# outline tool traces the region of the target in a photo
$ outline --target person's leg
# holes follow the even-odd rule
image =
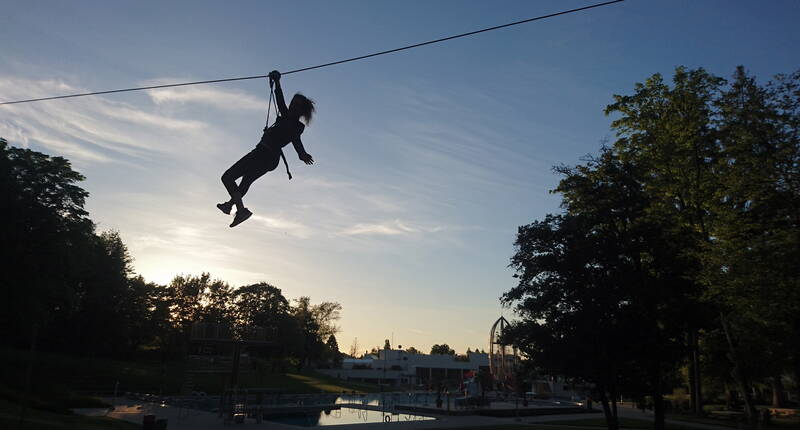
[[[246,194],[253,182],[268,172],[276,168],[280,157],[265,149],[257,148],[253,152],[252,150],[254,162],[248,164],[246,170],[242,173],[242,178],[236,190],[236,195],[232,195],[232,201],[236,204],[237,210],[234,220],[230,226],[233,227],[247,219],[252,215],[252,212],[245,208],[242,201],[242,197]]]
[[[255,172],[251,173],[249,171],[247,175],[246,173],[241,179],[238,186],[239,194],[243,197],[248,191],[253,182],[264,174],[259,172]]]
[[[249,189],[250,185],[257,179],[262,175],[253,175],[248,173],[243,174],[237,186],[235,182],[233,183],[236,188],[236,200],[233,196],[226,204],[231,204],[231,205],[235,204],[237,200],[242,202],[242,199]]]
[[[223,212],[230,213],[230,204],[235,204],[238,210],[243,208],[242,198],[243,194],[241,186],[236,184],[236,179],[242,177],[244,183],[244,178],[251,172],[259,168],[258,152],[254,149],[239,160],[222,174],[221,180],[231,198],[228,202],[218,205]],[[249,188],[249,182],[246,187]]]
[[[234,196],[239,194],[238,187],[235,181],[244,174],[238,167],[236,163],[223,173],[221,180],[227,191],[233,200]]]
[[[254,182],[270,170],[264,164],[256,166],[251,166],[251,169],[245,172],[241,178],[237,188],[237,198],[232,197],[231,201],[236,204],[237,210],[241,210],[244,207],[242,199],[249,189],[253,182]]]
[[[240,199],[247,193],[252,183],[265,174],[275,169],[279,163],[279,156],[258,147],[254,152],[257,154],[257,162],[252,163],[247,166],[247,170],[243,173],[237,189]]]
[[[256,179],[262,175],[257,172],[252,173],[248,172],[242,178],[238,186],[238,199],[231,198],[231,202],[236,205],[236,213],[233,221],[229,227],[234,227],[252,216],[252,212],[244,206],[242,198],[247,192],[250,186]]]

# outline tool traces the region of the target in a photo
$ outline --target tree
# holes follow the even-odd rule
[[[386,350],[390,350],[391,348],[390,340],[389,339],[385,339],[385,341],[383,349]]]
[[[693,408],[702,411],[701,368],[727,380],[723,369],[730,370],[751,422],[756,416],[749,390],[754,380],[772,382],[775,405],[781,402],[780,376],[793,367],[800,377],[798,362],[800,298],[796,260],[800,259],[800,149],[798,127],[800,123],[800,73],[780,77],[763,87],[739,68],[731,84],[700,69],[677,68],[669,86],[658,74],[635,86],[634,94],[616,97],[605,113],[618,115],[611,125],[618,135],[612,147],[602,149],[600,156],[573,168],[557,168],[564,176],[556,191],[562,194],[564,212],[520,228],[513,264],[521,283],[504,297],[515,304],[523,318],[510,332],[526,354],[539,364],[593,381],[604,392],[616,386],[628,393],[650,393],[654,398],[657,430],[664,428],[662,394],[673,385],[676,367],[688,362]],[[602,354],[589,366],[581,360],[555,360],[554,351],[575,353],[589,347]],[[615,370],[628,357],[636,357],[636,366],[622,373]],[[626,333],[625,340],[606,341],[616,327]],[[616,425],[613,412],[606,412],[610,428]],[[701,366],[700,353],[716,364]],[[592,319],[603,322],[594,328],[588,324]],[[689,351],[688,357],[680,359],[680,351]]]
[[[615,102],[606,108],[606,114],[621,114],[611,125],[618,137],[614,144],[615,152],[622,160],[636,165],[642,173],[641,182],[651,199],[652,209],[663,217],[673,217],[692,228],[698,242],[710,240],[710,207],[719,188],[718,176],[713,169],[719,151],[718,131],[712,123],[716,113],[714,105],[719,98],[719,90],[724,80],[708,73],[701,68],[693,70],[677,67],[674,74],[672,87],[665,83],[660,74],[655,74],[641,84],[636,84],[634,94],[625,96],[615,95]],[[702,396],[700,388],[698,332],[713,323],[705,316],[714,312],[697,299],[694,304],[686,309],[688,361],[689,365],[690,393],[696,414],[702,415]],[[695,296],[702,296],[703,283],[695,282]],[[687,252],[698,252],[696,248]]]
[[[455,355],[455,350],[451,349],[447,344],[434,344],[431,349],[431,350],[430,354],[451,355]]]
[[[170,315],[173,325],[188,336],[189,330],[192,324],[200,319],[203,307],[203,298],[205,290],[211,282],[210,274],[203,273],[199,276],[185,275],[179,275],[175,276],[167,287],[170,297]]]
[[[311,306],[311,312],[318,327],[318,334],[321,339],[326,338],[339,332],[339,327],[335,324],[341,317],[342,305],[336,302],[323,302],[319,304]]]
[[[313,360],[320,359],[324,353],[324,342],[321,333],[327,330],[321,326],[320,315],[315,311],[315,307],[311,305],[309,297],[301,297],[295,300],[295,304],[292,308],[292,314],[299,329],[298,344],[295,353],[298,358],[298,370],[309,365]]]
[[[140,329],[145,333],[144,338],[148,340],[143,345],[156,346],[163,352],[163,359],[168,355],[169,341],[169,334],[171,330],[169,307],[169,295],[165,286],[146,281],[142,276],[136,276],[131,278],[131,289],[142,292],[136,295],[144,298],[144,306],[147,310],[145,317],[139,316],[138,321]]]
[[[251,335],[254,328],[262,339],[264,334],[279,346],[268,351],[281,361],[288,359],[304,365],[314,360],[341,360],[335,335],[342,307],[336,301],[312,305],[308,297],[300,298],[294,308],[277,287],[264,283],[245,286],[237,290],[208,274],[176,276],[167,286],[154,284],[134,274],[131,256],[120,234],[113,231],[97,233],[84,207],[88,193],[77,185],[85,178],[72,168],[68,160],[27,149],[11,147],[5,139],[0,139],[0,260],[3,264],[0,285],[4,294],[0,304],[0,334],[8,346],[30,348],[34,353],[38,346],[57,351],[92,356],[129,357],[153,346],[161,349],[162,363],[172,358],[183,358],[194,322],[235,326],[234,336],[241,339]],[[4,376],[0,384],[22,388],[16,378],[11,383]],[[251,355],[268,352],[250,349]]]
[[[798,92],[799,74],[780,76],[765,86],[760,86],[739,66],[730,84],[702,70],[676,69],[671,88],[657,74],[638,86],[632,96],[618,96],[606,112],[622,114],[612,125],[618,133],[615,149],[622,159],[635,164],[643,170],[642,183],[654,203],[653,210],[663,217],[674,217],[697,233],[700,245],[685,250],[701,263],[701,270],[688,276],[696,285],[695,294],[700,300],[686,311],[690,350],[696,351],[698,329],[720,330],[728,344],[734,380],[745,401],[745,409],[751,422],[756,419],[756,413],[750,394],[751,381],[764,378],[759,370],[772,374],[771,381],[781,381],[776,375],[789,369],[798,349],[797,290],[798,224],[798,161]],[[700,411],[699,375],[694,375],[695,397],[695,409]],[[718,314],[717,322],[703,317]],[[757,362],[773,363],[770,370]],[[690,362],[696,370],[697,353]]]
[[[201,321],[214,324],[231,325],[234,320],[233,300],[235,296],[233,289],[226,283],[220,280],[214,280],[203,290],[203,307],[199,317]]]
[[[290,303],[283,295],[280,289],[264,282],[241,287],[233,293],[233,313],[235,317],[236,329],[239,336],[245,336],[248,331],[257,327],[265,330],[267,339],[281,343],[285,341],[288,333],[282,331],[288,327],[290,316]]]
[[[141,322],[148,314],[146,294],[150,291],[146,288],[135,289],[138,285],[132,278],[132,259],[119,234],[115,232],[106,232],[94,237],[92,242],[91,253],[85,261],[86,266],[79,282],[74,289],[81,300],[76,301],[70,316],[60,321],[65,328],[69,328],[73,335],[69,336],[68,332],[60,334],[63,339],[69,339],[70,344],[91,355],[121,355],[134,351],[144,340],[145,333],[141,332]]]
[[[357,337],[355,337],[350,347],[349,351],[349,355],[353,358],[358,358],[359,353],[360,349]]]
[[[342,361],[342,354],[339,350],[338,342],[335,335],[330,335],[326,343],[326,346],[332,363],[335,368],[340,368]]]
[[[710,242],[704,255],[705,270],[703,279],[709,284],[708,298],[721,307],[725,338],[729,340],[729,355],[734,358],[733,373],[741,391],[747,396],[750,380],[768,379],[773,389],[773,402],[776,407],[782,406],[784,400],[781,376],[794,367],[795,378],[800,381],[800,316],[800,273],[795,262],[800,258],[800,142],[798,135],[800,120],[800,72],[782,76],[762,87],[739,66],[728,90],[723,92],[718,103],[720,114],[719,124],[721,149],[716,170],[722,181],[714,207],[714,241]],[[752,406],[746,409],[754,414]]]
[[[406,349],[405,351],[409,354],[418,354],[421,352],[414,347],[412,346],[407,348]]]
[[[691,245],[692,235],[672,219],[651,216],[652,201],[641,185],[641,173],[635,165],[623,161],[609,148],[605,148],[600,156],[574,168],[558,168],[564,177],[556,190],[563,195],[564,215],[548,215],[544,220],[520,228],[516,244],[517,252],[511,260],[520,284],[504,296],[507,302],[516,302],[522,320],[511,327],[508,334],[525,354],[547,371],[588,381],[596,385],[610,429],[618,429],[615,398],[625,390],[631,395],[650,394],[654,400],[657,428],[663,428],[664,411],[663,396],[683,349],[683,342],[675,341],[686,331],[681,314],[691,302],[692,284],[685,281],[686,272],[694,267],[679,251]]]
[[[111,233],[98,236],[84,206],[88,193],[77,185],[85,177],[72,169],[68,160],[27,149],[10,147],[5,139],[0,138],[0,254],[0,291],[4,292],[0,305],[0,331],[5,345],[18,347],[29,344],[28,366],[23,384],[9,383],[24,392],[20,420],[22,425],[29,400],[35,353],[42,346],[53,349],[60,347],[71,352],[78,351],[89,355],[127,352],[135,339],[128,330],[131,314],[135,314],[140,303],[128,281],[130,259],[118,235]],[[8,383],[4,375],[2,384]]]
[[[76,184],[85,178],[72,169],[68,160],[27,149],[11,147],[5,139],[0,138],[0,210],[2,217],[0,224],[0,260],[3,264],[0,285],[4,295],[0,309],[0,329],[9,343],[19,345],[26,344],[31,333],[61,315],[69,313],[76,300],[75,289],[84,258],[92,242],[94,227],[83,207],[88,193]]]

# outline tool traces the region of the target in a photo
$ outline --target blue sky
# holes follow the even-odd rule
[[[339,301],[344,306],[339,344],[345,351],[356,337],[363,351],[394,335],[395,343],[425,350],[444,341],[459,350],[486,346],[489,328],[501,312],[498,297],[515,284],[507,267],[517,227],[558,210],[559,198],[547,193],[559,180],[549,170],[554,164],[576,164],[584,154],[595,152],[604,138],[614,138],[602,108],[654,72],[669,75],[675,66],[702,67],[727,78],[740,63],[761,79],[800,69],[800,1],[758,2],[718,0],[628,1],[620,4],[358,62],[287,76],[283,83],[288,94],[299,90],[317,101],[318,113],[303,138],[317,164],[305,167],[291,150],[287,154],[295,178],[289,182],[281,167],[256,182],[244,201],[256,215],[234,230],[213,205],[227,197],[218,177],[258,142],[265,117],[267,90],[264,81],[249,81],[0,107],[0,133],[14,144],[68,157],[87,178],[88,208],[100,229],[118,229],[134,256],[136,270],[152,281],[167,282],[174,274],[207,272],[236,285],[265,280],[281,288],[286,296]],[[5,0],[0,20],[0,99],[5,100],[159,83],[265,74],[272,69],[289,70],[590,4],[585,1],[418,1],[56,2]]]

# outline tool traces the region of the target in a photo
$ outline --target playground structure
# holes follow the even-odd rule
[[[508,345],[503,338],[503,332],[509,326],[509,322],[505,318],[501,316],[491,327],[489,339],[489,368],[495,388],[498,388],[504,391],[509,391],[514,385],[514,381],[518,359],[517,349],[512,345]]]

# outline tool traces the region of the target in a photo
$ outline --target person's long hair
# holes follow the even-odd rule
[[[296,104],[299,110],[301,116],[304,120],[304,121],[307,126],[310,122],[315,111],[315,105],[314,101],[308,98],[300,93],[296,93],[293,98],[291,104]]]

